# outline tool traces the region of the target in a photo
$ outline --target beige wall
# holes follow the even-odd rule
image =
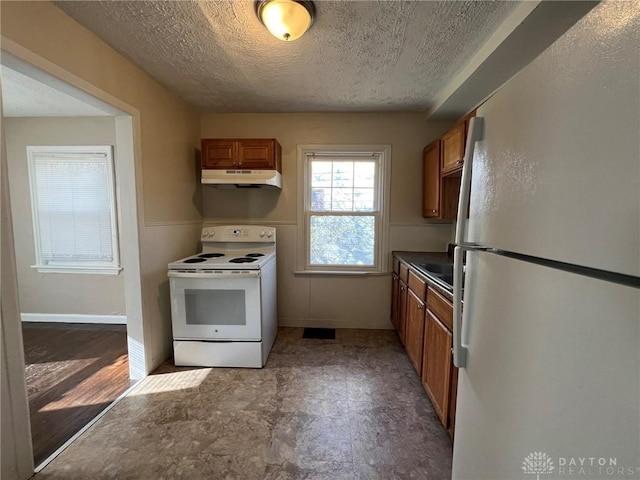
[[[201,193],[196,181],[196,150],[199,144],[199,116],[192,108],[51,3],[46,1],[2,2],[0,31],[4,50],[88,91],[95,93],[132,115],[135,139],[137,202],[139,221],[140,267],[142,278],[142,318],[135,341],[146,345],[144,359],[145,369],[151,370],[171,355],[170,313],[167,294],[166,265],[171,261],[193,252],[197,244],[201,219]],[[16,426],[28,425],[28,417],[16,406],[11,408],[10,417],[2,415],[4,435],[4,418],[11,418]],[[24,429],[14,428],[13,444],[22,446],[24,442]],[[14,318],[5,318],[3,314],[3,332],[15,332]],[[10,374],[21,371],[18,362],[13,362],[7,367]],[[12,442],[3,435],[3,449]],[[7,338],[8,342],[17,343],[19,338]],[[129,326],[130,346],[131,342],[131,326]]]
[[[282,147],[283,161],[283,187],[281,191],[265,189],[237,190],[218,189],[208,186],[203,188],[203,207],[206,223],[264,223],[277,227],[278,249],[278,316],[280,325],[323,326],[358,328],[392,328],[389,321],[390,301],[390,275],[360,277],[295,275],[298,230],[297,219],[297,145],[302,144],[390,144],[392,148],[389,250],[444,251],[451,237],[451,225],[425,221],[421,215],[421,159],[423,147],[444,132],[449,123],[427,123],[421,113],[305,113],[301,114],[220,114],[203,115],[201,122],[202,138],[231,137],[260,138],[277,138]]]
[[[125,315],[123,273],[116,276],[108,275],[42,273],[30,267],[36,263],[26,147],[40,145],[48,146],[61,145],[115,145],[115,117],[89,117],[85,118],[4,118],[4,124],[11,194],[11,200],[21,313],[120,315]]]

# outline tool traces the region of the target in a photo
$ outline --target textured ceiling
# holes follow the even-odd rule
[[[1,70],[3,115],[7,117],[47,117],[78,116],[106,116],[111,114],[98,109],[61,91],[3,65]]]
[[[73,1],[55,2],[58,6],[160,82],[203,112],[256,112],[428,110],[438,93],[463,67],[519,2],[450,1],[316,1],[317,16],[314,25],[301,39],[289,43],[273,38],[255,16],[251,0],[231,1]]]

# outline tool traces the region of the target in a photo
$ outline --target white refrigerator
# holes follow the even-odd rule
[[[480,480],[640,478],[640,10],[638,2],[606,2],[597,6],[477,110],[478,120],[469,132],[456,237],[462,247],[456,248],[456,300],[465,299],[455,305],[454,334],[454,362],[460,367],[458,388],[452,478]],[[463,249],[466,253],[464,293],[459,293]],[[469,179],[471,205],[468,221],[464,210]]]

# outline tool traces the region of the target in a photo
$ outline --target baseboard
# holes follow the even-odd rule
[[[51,314],[29,313],[21,313],[21,318],[22,322],[36,322],[59,323],[77,323],[100,324],[122,324],[126,325],[127,319],[125,315],[96,315],[74,314]]]
[[[309,319],[287,318],[278,318],[278,326],[282,327],[321,328],[334,328],[357,329],[393,330],[394,328],[390,321],[374,323],[364,324],[352,321],[329,319]]]

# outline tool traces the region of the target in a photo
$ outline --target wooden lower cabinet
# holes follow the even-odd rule
[[[451,350],[452,342],[452,334],[434,315],[431,311],[427,309],[426,316],[426,325],[424,337],[424,360],[422,368],[422,382],[435,410],[444,426],[448,427],[449,419],[448,415],[449,409],[451,382],[452,356]]]
[[[407,318],[405,330],[405,348],[408,356],[417,373],[420,374],[422,370],[423,356],[424,333],[425,319],[425,303],[409,288],[407,299]]]
[[[400,338],[401,343],[405,346],[405,334],[406,328],[407,310],[407,306],[408,288],[406,283],[399,278],[399,289],[398,300],[399,304],[398,309],[398,334]]]
[[[395,272],[392,276],[392,287],[391,310],[391,321],[396,331],[399,331],[400,324],[399,323],[399,277]]]
[[[414,368],[421,379],[426,392],[443,425],[453,438],[454,434],[457,393],[458,370],[453,364],[452,351],[452,323],[453,307],[450,300],[434,287],[418,272],[406,264],[394,258],[394,271],[392,277],[391,320]]]

